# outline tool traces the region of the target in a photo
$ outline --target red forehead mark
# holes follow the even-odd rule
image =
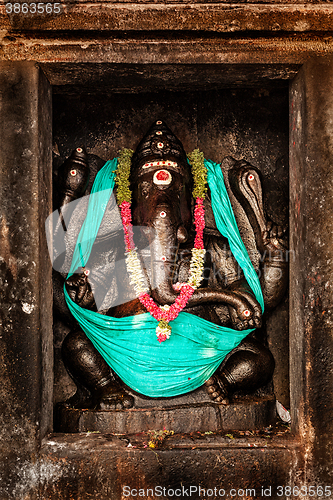
[[[170,175],[166,170],[160,170],[156,175],[156,179],[158,180],[165,181],[169,179]]]
[[[166,170],[158,170],[158,171],[154,173],[153,180],[154,184],[159,185],[169,185],[171,182],[172,181],[172,177],[170,172]]]

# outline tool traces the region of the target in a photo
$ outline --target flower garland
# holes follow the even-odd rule
[[[187,283],[177,283],[172,287],[180,293],[172,305],[158,306],[149,294],[134,243],[131,210],[131,193],[129,180],[131,161],[133,150],[123,149],[119,155],[115,181],[117,186],[117,203],[121,210],[121,215],[124,232],[126,262],[127,270],[131,278],[130,284],[134,285],[135,291],[140,301],[151,315],[159,322],[155,332],[160,343],[168,339],[171,334],[170,321],[174,320],[186,306],[195,289],[201,285],[205,252],[203,241],[203,233],[205,225],[205,212],[203,203],[207,189],[207,174],[204,162],[204,155],[198,150],[194,150],[188,157],[191,166],[194,183],[193,196],[196,200],[194,212],[194,220],[196,231],[195,241],[190,264],[189,279]]]

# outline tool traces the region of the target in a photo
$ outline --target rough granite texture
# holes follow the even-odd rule
[[[45,219],[51,209],[51,142],[50,87],[45,77],[36,66],[30,63],[0,63],[0,94],[1,98],[0,121],[1,144],[0,149],[0,298],[1,413],[0,484],[1,498],[21,498],[20,493],[30,490],[20,463],[26,461],[35,463],[41,439],[52,429],[52,311],[51,268],[47,253],[44,226]],[[37,477],[33,489],[39,486]]]

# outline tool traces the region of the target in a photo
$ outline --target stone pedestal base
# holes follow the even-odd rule
[[[275,399],[272,395],[260,398],[242,399],[232,404],[224,405],[209,402],[178,404],[169,404],[166,400],[155,401],[155,406],[142,408],[138,407],[127,410],[104,410],[98,411],[87,409],[77,409],[67,408],[65,404],[58,406],[56,418],[58,432],[74,433],[81,432],[93,432],[123,434],[133,434],[150,430],[172,430],[177,433],[238,430],[260,429],[276,422],[276,412]]]

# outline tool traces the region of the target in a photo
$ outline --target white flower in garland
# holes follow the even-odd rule
[[[204,262],[205,252],[206,252],[204,248],[194,248],[190,251],[192,251],[192,256],[190,264],[190,268],[189,272],[190,276],[188,284],[194,287],[195,289],[199,287],[203,279]]]
[[[160,342],[162,342],[170,338],[171,332],[171,327],[168,322],[161,320],[158,325],[156,329],[156,335]]]
[[[126,254],[126,267],[128,272],[131,279],[129,283],[133,285],[137,296],[141,293],[148,293],[149,290],[146,284],[146,282],[142,272],[140,260],[139,259],[136,250],[132,250]]]

